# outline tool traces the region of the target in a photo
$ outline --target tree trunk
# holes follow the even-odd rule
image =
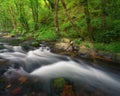
[[[87,26],[87,30],[90,41],[94,40],[93,39],[93,34],[91,26],[91,22],[89,9],[88,6],[88,0],[84,0],[84,11],[86,19]]]
[[[45,5],[49,8],[49,6],[46,0],[44,0]]]
[[[44,2],[47,8],[51,11],[52,11],[52,10],[49,0],[44,0]]]
[[[16,29],[17,23],[16,22],[14,13],[12,7],[9,7],[8,11],[11,16],[11,21],[13,29]]]
[[[27,31],[25,32],[29,31],[29,26],[28,21],[26,16],[26,12],[25,11],[23,2],[14,2],[16,6],[19,16],[19,20],[22,27],[23,28]]]
[[[55,3],[54,16],[55,29],[56,33],[59,33],[59,28],[58,15],[58,4],[59,0],[56,0]]]
[[[30,4],[31,6],[32,12],[34,23],[34,30],[38,30],[38,0],[30,0]]]
[[[101,28],[104,32],[105,28],[105,0],[101,0],[101,12],[102,10],[101,17],[102,21]]]
[[[64,0],[61,0],[61,2],[65,11],[66,16],[67,16],[71,23],[74,29],[78,34],[78,37],[83,38],[81,39],[85,39],[81,36],[80,37],[80,32],[78,28],[75,24],[73,20],[72,19],[69,14],[65,3]]]

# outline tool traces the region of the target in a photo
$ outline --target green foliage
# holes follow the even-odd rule
[[[94,47],[98,50],[100,50],[112,52],[116,52],[120,53],[120,42],[114,42],[109,44],[101,43],[94,43]]]
[[[12,34],[10,35],[15,35],[18,31],[16,28],[14,31],[13,29],[10,33]]]
[[[104,37],[103,42],[111,42],[115,40],[116,40],[117,37],[120,36],[119,32],[114,30],[110,30],[112,31],[107,31],[104,33],[103,34],[103,39]]]
[[[71,23],[70,22],[67,22],[63,23],[60,27],[61,31],[62,29],[61,35],[65,37],[69,37],[68,38],[70,37],[73,38],[78,37],[78,33],[74,30]]]
[[[53,32],[55,31],[49,30],[45,30],[47,31],[40,32],[40,34],[38,40],[40,39],[41,40],[56,40],[57,39],[57,35]]]
[[[46,26],[41,26],[41,29],[39,30],[35,33],[34,34],[34,38],[37,40],[43,40],[47,41],[52,40],[56,40],[58,37],[56,33],[55,34],[54,30]]]
[[[52,17],[52,14],[50,14],[50,10],[49,10],[46,8],[41,8],[41,10],[39,12],[39,20],[44,20],[51,17],[49,16],[51,15]]]
[[[80,21],[77,21],[75,22],[78,27],[83,28],[85,25],[86,27],[86,22],[84,18]]]
[[[93,44],[89,42],[83,42],[83,40],[80,44],[85,46],[87,48],[93,48]]]
[[[72,29],[67,32],[68,33],[68,37],[75,38],[79,37],[78,36],[78,33],[74,30]]]
[[[70,22],[66,22],[64,23],[60,26],[61,30],[66,30],[72,27],[72,26]]]
[[[96,41],[101,42],[107,43],[112,42],[118,40],[119,40],[120,35],[120,31],[111,30],[109,31],[105,31],[100,33],[100,32],[95,34],[95,37]]]
[[[25,37],[21,36],[18,38],[22,41],[26,40],[25,39]]]
[[[95,18],[91,21],[92,25],[93,26],[99,28],[101,27],[101,18]]]
[[[58,39],[58,36],[60,33],[61,37],[65,37],[75,39],[74,42],[77,44],[81,43],[81,40],[75,38],[78,38],[78,35],[82,36],[86,40],[88,40],[90,35],[87,31],[89,31],[88,28],[87,24],[86,19],[90,18],[90,26],[93,33],[94,34],[91,33],[95,40],[95,42],[105,43],[109,43],[111,44],[107,46],[109,47],[101,47],[104,45],[94,45],[98,48],[105,50],[108,48],[110,50],[117,50],[119,49],[116,43],[116,47],[112,47],[112,42],[115,42],[120,40],[120,7],[119,9],[120,4],[120,0],[103,0],[104,4],[104,6],[102,6],[102,0],[88,0],[88,6],[89,16],[87,17],[85,13],[85,0],[64,0],[67,8],[67,11],[80,32],[79,34],[76,32],[71,22],[66,14],[66,12],[61,3],[61,1],[59,1],[58,9],[58,13],[59,33],[55,33],[55,20],[54,22],[55,14],[55,0],[1,0],[0,5],[0,30],[2,31],[6,31],[11,30],[11,34],[13,35],[20,36],[21,40],[29,39],[33,39],[38,41],[41,40],[54,40]],[[103,27],[102,25],[104,21],[105,25]],[[35,42],[35,45],[37,45],[37,42]],[[44,2],[47,1],[47,3]]]
[[[70,1],[72,0],[68,0],[69,4],[68,2],[67,7],[68,9],[74,6],[74,0]]]
[[[74,42],[75,44],[79,44],[83,41],[80,39],[74,39],[73,43]]]

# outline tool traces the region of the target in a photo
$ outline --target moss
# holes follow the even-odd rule
[[[53,80],[53,84],[54,88],[63,88],[65,84],[65,82],[64,78],[58,78]]]

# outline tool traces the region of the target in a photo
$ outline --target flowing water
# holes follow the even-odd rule
[[[101,67],[79,59],[72,59],[68,56],[58,55],[51,52],[49,47],[43,47],[37,48],[33,50],[26,51],[20,46],[12,46],[5,44],[0,43],[0,45],[4,47],[0,50],[0,74],[1,78],[0,83],[1,86],[0,91],[0,96],[120,96],[120,79],[119,72],[109,71],[104,68]]]

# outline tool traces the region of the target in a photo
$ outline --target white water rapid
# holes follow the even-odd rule
[[[9,63],[9,67],[3,75],[8,79],[11,80],[17,78],[18,78],[21,76],[26,76],[26,78],[33,78],[34,80],[34,77],[41,81],[44,87],[42,88],[45,90],[49,92],[50,92],[50,83],[52,79],[57,78],[65,78],[70,80],[73,81],[75,86],[79,86],[83,84],[87,84],[88,86],[88,90],[91,89],[95,89],[100,90],[106,93],[107,95],[105,96],[120,96],[120,76],[116,74],[105,70],[96,66],[97,67],[92,66],[91,64],[87,64],[83,61],[81,60],[77,60],[77,62],[69,57],[55,54],[50,52],[48,46],[47,48],[43,48],[41,47],[37,49],[26,52],[19,46],[14,46],[16,47],[10,46],[5,46],[7,50],[7,51],[2,52],[1,50],[0,57],[0,58],[5,60]],[[11,51],[9,51],[9,47]]]

